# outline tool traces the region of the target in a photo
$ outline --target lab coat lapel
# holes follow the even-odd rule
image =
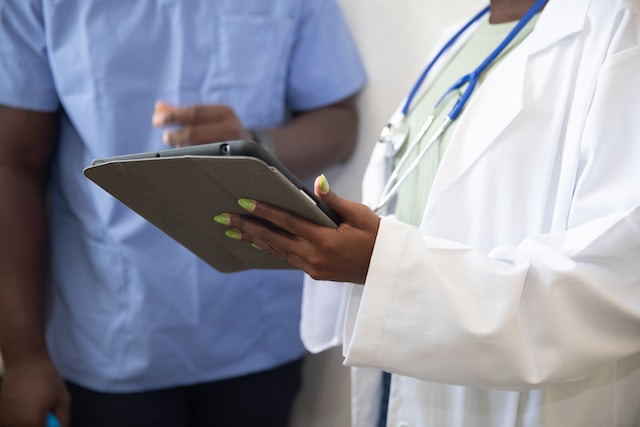
[[[436,205],[439,198],[454,185],[459,178],[481,157],[508,127],[522,110],[526,76],[531,63],[539,53],[565,38],[583,29],[586,15],[586,2],[581,0],[571,0],[566,2],[549,2],[545,8],[557,7],[563,11],[540,16],[533,33],[489,72],[482,85],[478,88],[460,117],[435,178],[425,213],[426,215]],[[568,18],[560,22],[552,17],[562,16]]]

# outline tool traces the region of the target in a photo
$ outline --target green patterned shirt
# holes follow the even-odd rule
[[[463,76],[477,67],[497,46],[517,23],[489,24],[487,18],[479,26],[448,63],[415,105],[411,109],[407,119],[410,129],[408,138],[395,160],[397,164],[430,114],[434,113],[434,107],[446,90]],[[437,142],[431,146],[420,161],[418,166],[408,177],[398,190],[395,214],[403,222],[417,226],[421,223],[423,214],[434,178],[435,174],[450,138],[451,132],[456,122],[454,122]],[[434,132],[441,124],[458,98],[455,94],[442,101],[438,109],[434,122],[415,148],[411,151],[399,174],[402,178],[403,172],[410,165],[422,148],[432,137]],[[537,19],[537,15],[525,26],[505,50],[483,73],[478,83],[479,86],[492,66],[499,62],[513,47],[518,45],[532,30]]]

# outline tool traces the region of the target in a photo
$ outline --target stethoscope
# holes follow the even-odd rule
[[[390,202],[406,179],[417,167],[421,160],[432,145],[441,138],[450,126],[458,117],[470,98],[482,74],[503,51],[526,25],[542,8],[548,0],[536,0],[535,4],[531,7],[502,41],[476,69],[463,76],[450,87],[440,98],[436,104],[434,110],[428,117],[408,146],[403,155],[394,166],[394,159],[397,154],[404,146],[408,138],[409,130],[407,118],[411,105],[427,75],[438,61],[456,42],[468,29],[490,11],[490,6],[486,7],[470,19],[437,53],[424,69],[400,107],[393,115],[382,130],[378,139],[378,143],[388,144],[385,154],[387,159],[387,180],[374,210],[378,211]],[[410,153],[417,147],[420,141],[431,127],[440,109],[451,94],[462,91],[442,123],[435,131],[433,135],[422,148],[412,162],[400,176],[400,172],[409,158]],[[461,91],[464,85],[468,86]]]

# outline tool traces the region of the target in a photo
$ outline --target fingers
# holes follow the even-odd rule
[[[227,237],[237,240],[251,242],[254,247],[286,261],[294,267],[304,271],[312,277],[319,280],[331,280],[363,284],[365,280],[377,231],[360,230],[343,223],[337,228],[309,224],[311,231],[306,230],[305,220],[293,216],[291,221],[275,219],[279,214],[271,215],[279,209],[260,203],[256,203],[253,213],[262,217],[269,217],[285,226],[292,224],[291,230],[298,230],[299,235],[294,235],[288,232],[242,215],[224,214],[216,216],[216,222],[232,227],[226,232]],[[302,234],[313,237],[307,238],[301,237]]]
[[[237,200],[239,205],[248,212],[263,219],[294,236],[300,236],[307,240],[314,241],[318,240],[319,231],[322,227],[292,213],[265,203],[260,203],[254,200],[245,198]]]
[[[152,124],[157,127],[169,124],[173,122],[172,112],[174,109],[174,107],[164,101],[160,100],[156,102],[153,115],[152,116]]]
[[[213,105],[195,105],[184,107],[173,107],[162,101],[157,101],[154,113],[152,117],[152,121],[155,126],[161,126],[171,124],[178,124],[184,126],[226,121],[236,117],[234,111],[228,106],[219,104]]]
[[[240,199],[238,202],[246,211],[271,223],[291,234],[302,237],[313,243],[321,243],[324,236],[325,228],[302,218],[290,212],[268,204],[249,199]],[[343,224],[362,230],[377,233],[380,217],[365,205],[353,202],[337,195],[329,186],[325,176],[321,174],[314,183],[314,191],[325,203],[343,218]]]
[[[358,228],[367,229],[374,227],[377,229],[379,218],[377,214],[363,204],[353,202],[337,195],[330,187],[328,182],[323,173],[315,179],[314,185],[314,193],[332,209],[342,217],[343,221],[354,225]]]
[[[317,245],[326,240],[323,234],[332,229],[315,224],[285,210],[264,203],[260,203],[250,199],[239,199],[238,204],[249,213],[264,220],[260,221],[248,216],[224,213],[215,216],[214,221],[231,228],[226,232],[227,237],[237,240],[244,240],[277,257],[291,262],[290,257],[294,255],[302,258],[311,253],[311,246]]]
[[[69,394],[66,388],[64,388],[64,391],[52,411],[52,415],[56,417],[59,422],[60,427],[69,427],[70,423],[70,415],[71,399]]]
[[[318,225],[287,211],[268,204],[250,199],[241,199],[237,202],[253,217],[227,213],[218,215],[214,218],[218,223],[231,227],[227,232],[227,236],[237,240],[243,240],[250,242],[269,253],[287,261],[291,265],[304,271],[316,279],[344,281],[355,283],[364,283],[368,271],[369,263],[377,235],[380,219],[373,211],[364,205],[341,198],[329,188],[325,178],[321,177],[315,183],[316,193],[345,219],[337,228]],[[254,216],[265,221],[255,220]]]
[[[162,138],[164,143],[172,146],[179,147],[238,139],[237,132],[237,128],[231,124],[226,122],[214,123],[197,126],[187,126],[171,131],[164,131]]]
[[[169,111],[173,109],[174,107],[168,103],[162,100],[158,100],[155,105],[155,112]]]
[[[327,180],[324,174],[321,174],[315,179],[314,184],[314,193],[320,198],[327,204],[332,203],[336,196],[335,192],[331,189]]]
[[[290,256],[299,252],[305,252],[306,242],[301,238],[283,230],[274,227],[268,226],[263,223],[249,217],[240,215],[222,214],[214,218],[216,222],[230,227],[225,233],[227,237],[236,240],[244,240],[253,244],[255,248],[261,250],[286,261],[290,261]]]
[[[246,130],[232,109],[225,105],[197,105],[185,107],[174,107],[163,101],[157,101],[151,123],[156,127],[171,125],[179,125],[180,129],[163,132],[163,142],[176,147],[239,139],[251,140],[251,133]]]

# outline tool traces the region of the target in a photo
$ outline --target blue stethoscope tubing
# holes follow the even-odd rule
[[[402,177],[398,178],[399,171],[407,160],[409,154],[418,144],[419,140],[423,137],[433,121],[434,115],[430,116],[420,130],[396,166],[389,169],[387,181],[381,194],[380,199],[374,210],[378,210],[387,204],[397,192],[400,186],[408,176],[418,165],[421,159],[432,144],[440,138],[454,120],[455,121],[468,102],[482,74],[515,38],[522,29],[544,6],[548,0],[537,0],[496,48],[486,57],[478,67],[455,82],[440,98],[436,104],[436,109],[445,98],[452,92],[458,90],[466,84],[466,87],[447,115],[443,123],[436,131],[434,135],[421,150]],[[475,15],[457,32],[448,40],[427,65],[415,83],[396,114],[390,120],[381,133],[378,142],[388,144],[387,156],[391,162],[407,139],[408,131],[406,119],[413,101],[428,74],[441,57],[448,51],[467,30],[491,10],[489,5]]]
[[[425,79],[435,65],[439,60],[457,41],[469,28],[490,11],[490,6],[487,6],[479,12],[468,21],[458,32],[453,35],[437,53],[428,64],[412,87],[401,108],[401,111],[404,116],[408,115],[411,104],[417,94]]]

